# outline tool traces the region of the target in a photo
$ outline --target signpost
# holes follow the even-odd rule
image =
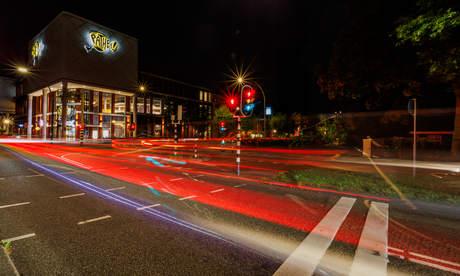
[[[415,179],[416,175],[416,141],[417,137],[416,130],[416,98],[414,98],[410,100],[408,104],[408,110],[410,114],[414,117],[414,133],[413,140],[414,138],[413,145],[413,176]],[[413,102],[413,112],[411,112],[410,107],[412,100]]]

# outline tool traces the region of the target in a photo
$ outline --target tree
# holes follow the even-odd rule
[[[406,102],[406,96],[418,93],[418,85],[412,86],[412,80],[417,79],[417,68],[411,65],[417,60],[415,54],[403,48],[393,47],[397,41],[395,37],[390,36],[394,31],[394,21],[407,11],[410,0],[376,0],[372,1],[358,0],[347,0],[344,4],[349,24],[334,41],[332,55],[328,65],[324,64],[318,64],[315,70],[322,93],[327,93],[330,99],[342,100],[345,96],[354,99],[361,98],[365,100],[366,107],[370,110],[402,107]]]
[[[415,96],[425,96],[434,94],[429,88],[434,81],[448,84],[456,94],[457,107],[452,152],[460,152],[460,86],[458,67],[460,53],[459,24],[459,2],[452,0],[417,0],[417,5],[411,0],[346,0],[344,3],[349,24],[336,39],[333,46],[333,53],[328,65],[319,63],[314,71],[318,76],[318,83],[323,93],[328,93],[329,99],[363,98],[369,110],[404,109],[409,99]]]
[[[279,135],[283,135],[286,133],[287,119],[287,115],[282,113],[277,113],[273,115],[268,119],[268,124],[271,130],[276,130],[278,134]]]
[[[351,128],[347,126],[343,126],[336,117],[327,119],[322,115],[319,116],[320,122],[316,127],[317,133],[326,144],[333,145],[342,145],[345,143],[348,133]]]
[[[417,5],[418,9],[413,15],[402,17],[397,21],[398,25],[396,31],[396,35],[398,39],[397,46],[405,46],[410,45],[417,52],[418,60],[418,64],[423,70],[424,77],[429,81],[439,81],[451,85],[452,89],[456,96],[456,111],[453,135],[452,152],[456,153],[460,153],[460,73],[459,69],[460,61],[460,2],[451,0],[418,0]]]
[[[226,105],[222,105],[215,109],[215,113],[213,118],[212,120],[212,124],[216,125],[214,126],[219,126],[221,122],[225,122],[226,125],[232,125],[235,123],[235,119],[233,118],[233,114],[228,108]]]
[[[289,126],[289,130],[296,132],[298,132],[301,130],[299,129],[305,128],[308,124],[309,123],[307,118],[304,114],[303,117],[300,113],[294,112],[291,116],[289,122],[288,121]]]

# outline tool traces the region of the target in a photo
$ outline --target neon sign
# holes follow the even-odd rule
[[[33,58],[33,65],[35,65],[37,59],[41,52],[42,48],[42,43],[37,41],[32,47],[31,53]]]
[[[109,49],[113,52],[116,51],[117,47],[118,46],[116,41],[110,41],[104,34],[94,31],[89,34],[89,37],[92,44],[92,46],[85,45],[85,48],[88,53],[93,49],[94,49],[99,52],[104,52]]]

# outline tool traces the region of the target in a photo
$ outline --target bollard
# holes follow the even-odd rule
[[[194,158],[197,158],[197,146],[195,143],[195,153]]]

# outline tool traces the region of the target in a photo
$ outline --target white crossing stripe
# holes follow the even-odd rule
[[[283,275],[288,275],[292,276],[297,275],[312,275],[325,252],[330,245],[338,230],[351,209],[356,199],[344,197],[342,197],[327,214],[298,247],[286,260],[274,274],[278,276]]]
[[[387,276],[388,251],[388,247],[387,243],[388,239],[388,204],[384,203],[372,202],[370,207],[362,233],[358,245],[349,275],[352,276],[366,275],[379,276]]]

